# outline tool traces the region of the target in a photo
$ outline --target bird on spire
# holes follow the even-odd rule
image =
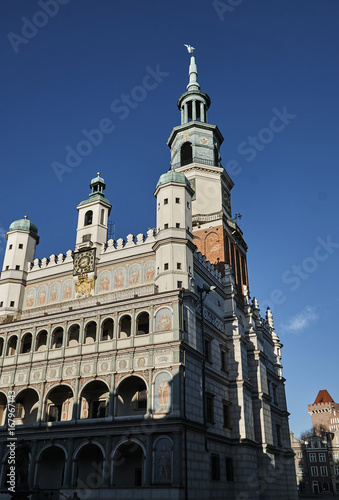
[[[184,44],[187,48],[188,53],[194,53],[192,52],[196,49],[190,45]]]

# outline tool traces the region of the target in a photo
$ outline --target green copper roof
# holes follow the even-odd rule
[[[105,183],[104,179],[99,175],[101,174],[98,173],[96,178],[93,178],[91,181],[91,185],[96,183],[100,183],[105,184]]]
[[[111,207],[111,205],[108,199],[106,199],[102,193],[95,193],[97,194],[90,195],[90,198],[82,201],[78,206],[82,206],[87,204],[92,203],[99,200],[105,204]]]
[[[161,175],[157,184],[157,188],[162,185],[172,182],[174,182],[178,183],[185,184],[190,187],[190,183],[189,182],[185,175],[181,172],[177,172],[174,170],[169,170],[169,171]]]
[[[38,229],[36,225],[32,222],[26,218],[25,218],[13,222],[9,227],[9,231],[13,231],[17,230],[26,231],[32,233],[36,235],[38,234]]]

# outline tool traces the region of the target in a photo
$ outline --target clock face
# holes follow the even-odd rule
[[[76,275],[84,273],[88,273],[94,271],[95,259],[95,249],[91,249],[74,254],[74,266],[73,275]]]

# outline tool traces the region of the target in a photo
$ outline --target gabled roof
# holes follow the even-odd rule
[[[327,390],[320,390],[318,394],[314,403],[314,404],[334,402],[334,401],[330,395]]]

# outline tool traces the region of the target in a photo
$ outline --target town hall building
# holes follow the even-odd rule
[[[197,499],[290,500],[297,498],[293,453],[291,449],[281,355],[282,345],[275,330],[271,310],[261,315],[257,299],[250,299],[246,256],[247,248],[242,231],[232,216],[231,203],[232,180],[222,166],[220,152],[223,137],[217,126],[209,123],[207,116],[211,101],[198,85],[195,58],[191,55],[187,89],[177,100],[182,122],[173,128],[168,140],[171,156],[171,169],[161,174],[155,189],[156,228],[115,240],[107,239],[110,189],[99,172],[90,183],[91,194],[77,205],[78,219],[74,248],[40,259],[34,257],[39,238],[37,226],[26,217],[10,224],[0,283],[0,498],[9,500],[10,454],[8,443],[13,420],[15,424],[16,490],[30,500],[73,498],[96,500],[193,500]]]

